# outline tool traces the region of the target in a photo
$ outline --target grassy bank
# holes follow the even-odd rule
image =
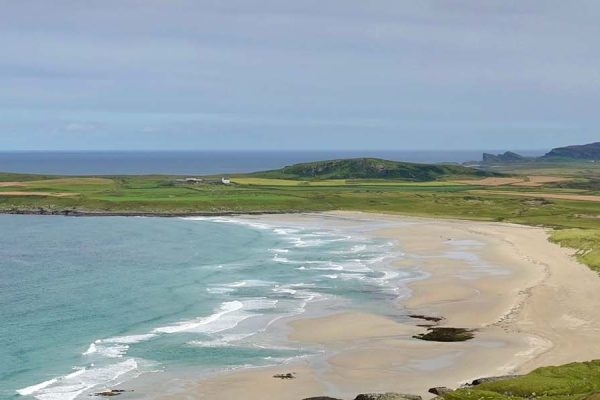
[[[477,386],[459,389],[443,396],[447,400],[512,400],[541,398],[551,400],[582,400],[586,399],[593,400],[600,398],[600,360],[587,362],[566,364],[568,365],[539,368],[526,375],[504,380],[484,383]]]
[[[576,250],[576,256],[579,261],[587,265],[600,273],[600,229],[566,229],[564,230],[558,230],[554,231],[550,238],[550,240],[562,246],[571,248]]]

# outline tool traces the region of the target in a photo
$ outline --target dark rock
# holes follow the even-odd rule
[[[475,386],[485,383],[490,382],[492,382],[504,380],[517,377],[519,375],[506,375],[502,376],[490,377],[479,378],[472,381],[470,385]]]
[[[442,396],[453,391],[452,389],[445,387],[433,387],[428,390],[428,392],[439,396]]]
[[[390,392],[386,393],[372,393],[360,394],[353,400],[422,400],[421,396],[416,395],[397,393]]]
[[[474,332],[475,331],[463,328],[439,327],[429,327],[427,333],[415,335],[412,337],[417,339],[429,341],[446,342],[457,342],[469,340],[474,337]]]
[[[342,400],[340,399],[324,396],[316,396],[318,397],[313,397],[302,399],[305,400]]]
[[[417,314],[410,314],[409,317],[415,319],[419,319],[431,322],[439,322],[443,320],[445,318],[441,317],[438,317],[428,316]]]
[[[113,389],[109,390],[106,390],[101,392],[97,392],[93,394],[93,396],[97,396],[108,397],[116,396],[126,392],[132,392],[133,390]]]
[[[277,374],[273,376],[274,378],[285,379],[293,379],[295,378],[295,374],[293,371],[292,373],[278,374]]]

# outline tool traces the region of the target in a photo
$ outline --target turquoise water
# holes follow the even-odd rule
[[[89,393],[153,371],[167,371],[178,368],[195,368],[201,371],[217,371],[231,367],[269,365],[309,354],[314,350],[299,347],[270,332],[269,328],[277,319],[301,315],[314,304],[331,311],[347,307],[373,308],[381,312],[399,296],[405,295],[404,281],[415,276],[415,271],[398,271],[390,268],[394,246],[390,242],[366,237],[358,232],[341,232],[316,226],[285,226],[235,218],[206,218],[172,219],[162,218],[15,216],[3,215],[0,221],[0,398],[35,398],[43,400],[86,398]]]

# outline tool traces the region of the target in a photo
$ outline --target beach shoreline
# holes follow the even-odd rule
[[[247,217],[292,224],[306,218],[326,220],[338,228],[377,221],[388,224],[369,232],[375,236],[394,240],[409,257],[395,261],[398,269],[415,264],[430,276],[409,283],[412,295],[397,305],[408,313],[443,318],[439,326],[475,329],[475,339],[463,342],[445,343],[417,340],[412,336],[425,331],[422,320],[400,321],[381,315],[350,310],[322,317],[297,319],[289,323],[291,341],[322,346],[328,350],[327,358],[317,362],[307,359],[280,366],[240,370],[185,384],[183,391],[157,397],[163,399],[204,398],[208,399],[261,398],[294,399],[323,395],[352,399],[358,393],[388,391],[412,393],[428,397],[427,388],[435,386],[456,387],[473,379],[485,376],[526,373],[540,366],[600,358],[600,344],[594,342],[594,336],[600,329],[600,317],[596,316],[592,294],[600,290],[600,279],[595,273],[573,259],[569,251],[549,242],[546,229],[512,224],[410,217],[352,212],[328,212],[320,214],[263,215],[259,217]],[[294,371],[295,379],[276,379],[272,375]]]

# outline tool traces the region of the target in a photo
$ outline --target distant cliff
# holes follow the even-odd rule
[[[592,160],[600,160],[600,142],[590,143],[592,144],[579,145],[575,145],[556,148],[553,149],[542,157],[542,159],[557,158],[571,159]]]
[[[541,157],[526,157],[510,151],[496,155],[487,153],[483,153],[482,164],[500,164],[524,162],[549,161],[554,161],[585,160],[600,160],[600,142],[596,142],[594,143],[579,145],[574,145],[555,148],[550,151]]]
[[[504,153],[496,155],[488,153],[483,153],[483,163],[502,163],[521,162],[528,159],[527,158],[513,152],[508,151]]]

